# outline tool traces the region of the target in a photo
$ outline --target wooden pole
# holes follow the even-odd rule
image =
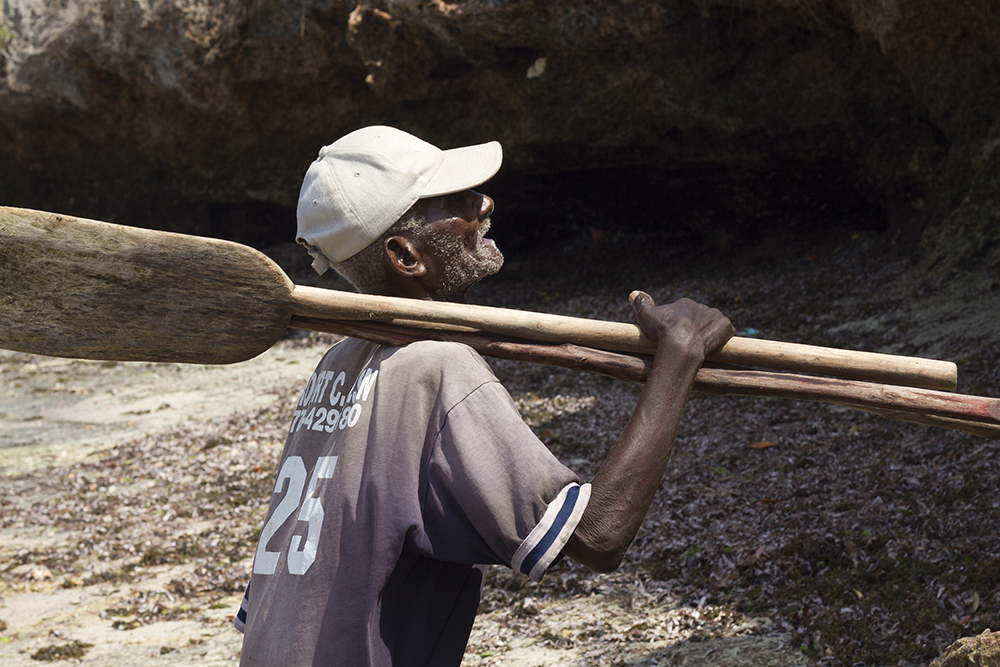
[[[1000,399],[964,395],[927,389],[830,378],[744,369],[704,367],[696,374],[694,389],[700,392],[721,395],[747,395],[832,403],[875,413],[887,418],[964,431],[990,439],[1000,439]],[[293,317],[291,326],[362,338],[389,345],[401,345],[428,339],[464,343],[486,356],[557,366],[599,374],[634,383],[644,383],[649,371],[650,358],[587,348],[573,344],[547,344],[464,331],[423,329],[382,323]]]
[[[635,354],[652,354],[653,345],[634,324],[605,321],[483,306],[349,293],[297,285],[292,293],[294,317],[301,322],[314,322],[327,319],[371,321],[442,330],[477,331],[545,343],[570,343],[591,348]],[[715,362],[758,367],[944,390],[954,389],[957,384],[957,366],[952,362],[912,357],[846,350],[749,338],[734,337],[720,350],[708,359]]]
[[[423,319],[422,327],[483,331],[535,341],[574,344],[632,354],[652,352],[652,346],[635,325],[489,307],[374,296],[295,285],[273,261],[252,248],[228,242],[111,224],[38,211],[0,207],[0,347],[32,353],[75,358],[216,364],[243,361],[262,353],[278,341],[292,318],[400,322]],[[719,362],[939,389],[955,388],[958,368],[950,362],[824,348],[748,338],[733,338],[713,359]]]

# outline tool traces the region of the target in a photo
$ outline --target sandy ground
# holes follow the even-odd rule
[[[29,355],[0,349],[0,464],[8,470],[21,470],[55,462],[68,463],[103,447],[188,422],[203,420],[236,412],[248,412],[277,400],[274,388],[308,375],[323,349],[280,345],[247,362],[224,366],[210,366],[129,362],[100,362]]]

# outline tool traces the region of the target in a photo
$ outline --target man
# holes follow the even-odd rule
[[[651,374],[625,432],[590,485],[556,460],[519,417],[512,400],[477,353],[457,343],[423,342],[395,348],[348,338],[329,350],[306,386],[292,422],[237,626],[246,625],[241,665],[459,665],[476,614],[486,564],[505,564],[538,581],[563,554],[599,571],[615,570],[638,529],[661,479],[696,370],[707,354],[725,343],[734,330],[718,311],[687,301],[657,308],[647,294],[634,291],[630,298],[644,333],[658,343]],[[352,133],[324,148],[305,176],[298,207],[298,240],[308,248],[320,273],[332,265],[361,291],[424,299],[463,301],[472,283],[499,270],[504,258],[486,237],[494,201],[472,190],[496,174],[502,154],[497,142],[444,151],[391,127],[368,127]]]

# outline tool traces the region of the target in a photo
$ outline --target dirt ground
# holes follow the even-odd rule
[[[563,561],[539,585],[493,567],[463,666],[612,665],[926,665],[953,641],[1000,625],[997,443],[965,434],[894,422],[827,404],[697,395],[691,399],[669,472],[626,561],[618,572],[600,576]],[[291,409],[312,367],[333,338],[314,335],[282,342],[256,360],[225,367],[88,362],[0,352],[0,661],[5,667],[63,658],[102,666],[234,663],[242,644],[232,625],[269,495]],[[960,364],[960,392],[1000,396],[998,329],[1000,281],[974,274],[928,278],[871,239],[855,236],[729,258],[705,258],[674,247],[650,263],[629,259],[648,256],[648,242],[609,238],[599,248],[582,237],[553,259],[516,261],[473,295],[476,302],[608,319],[630,320],[625,294],[638,286],[664,302],[684,295],[722,308],[743,335],[951,359]],[[626,420],[639,389],[604,378],[511,362],[492,364],[535,433],[584,478],[592,476]]]

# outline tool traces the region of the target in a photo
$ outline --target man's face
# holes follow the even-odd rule
[[[465,292],[476,282],[499,271],[503,263],[503,256],[492,240],[484,237],[490,227],[490,215],[495,207],[491,198],[471,190],[427,199],[424,204],[425,222],[416,234],[426,254],[425,261],[436,282],[437,299],[464,301]]]

